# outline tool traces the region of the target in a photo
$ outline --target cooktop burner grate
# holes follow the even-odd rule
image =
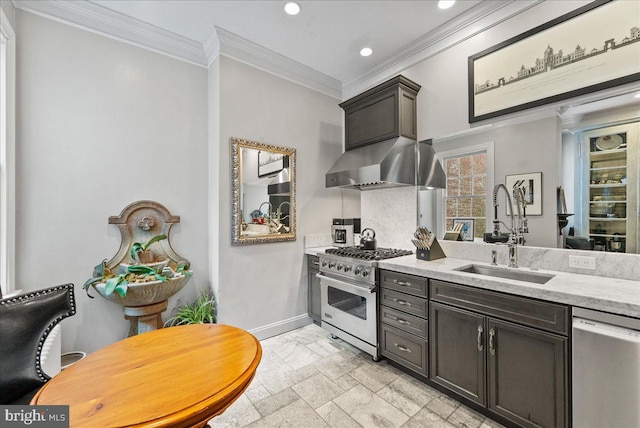
[[[334,248],[325,250],[325,254],[329,254],[356,259],[371,260],[382,260],[413,254],[413,252],[409,250],[385,248],[379,248],[375,250],[365,250],[357,246],[352,247]]]

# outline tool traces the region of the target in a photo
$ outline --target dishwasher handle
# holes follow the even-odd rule
[[[589,333],[612,337],[634,343],[640,343],[640,331],[617,326],[592,320],[574,317],[573,320],[573,330],[580,330]]]

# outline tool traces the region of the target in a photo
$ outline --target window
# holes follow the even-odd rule
[[[438,153],[447,177],[447,186],[444,192],[443,220],[444,224],[444,230],[451,230],[454,218],[474,218],[474,238],[482,238],[486,228],[487,211],[492,203],[488,196],[493,186],[493,143],[486,144]]]
[[[445,160],[445,170],[447,177],[447,184],[445,198],[445,225],[447,231],[453,227],[453,218],[473,218],[475,223],[475,237],[481,237],[485,229],[487,190],[486,152],[472,154],[449,158]]]
[[[0,283],[2,295],[14,291],[15,285],[13,280],[14,240],[15,210],[14,157],[15,139],[15,35],[4,10],[0,9]]]

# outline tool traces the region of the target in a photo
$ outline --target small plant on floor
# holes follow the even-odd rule
[[[151,263],[153,260],[153,254],[146,250],[154,243],[168,238],[166,235],[161,234],[153,237],[146,243],[142,243],[138,242],[133,243],[130,250],[130,254],[133,260],[136,260],[141,263]]]
[[[215,323],[217,318],[217,308],[215,296],[207,291],[201,293],[200,297],[195,302],[185,304],[174,309],[174,316],[165,322],[165,327],[192,324]]]

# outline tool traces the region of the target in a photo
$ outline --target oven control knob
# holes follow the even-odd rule
[[[331,269],[335,268],[336,267],[336,263],[334,262],[330,262],[328,267]]]
[[[342,271],[344,266],[342,264],[338,264],[337,266],[337,270],[340,271]]]
[[[351,271],[352,268],[350,264],[349,266],[348,264],[344,266],[344,271],[345,273]]]
[[[356,266],[355,270],[354,268],[354,273],[355,275],[359,275],[361,271],[361,268],[358,266]]]
[[[363,270],[362,273],[362,277],[367,277],[369,275],[369,271],[367,270]]]
[[[322,261],[321,266],[325,268],[328,266],[328,262],[326,261]]]

